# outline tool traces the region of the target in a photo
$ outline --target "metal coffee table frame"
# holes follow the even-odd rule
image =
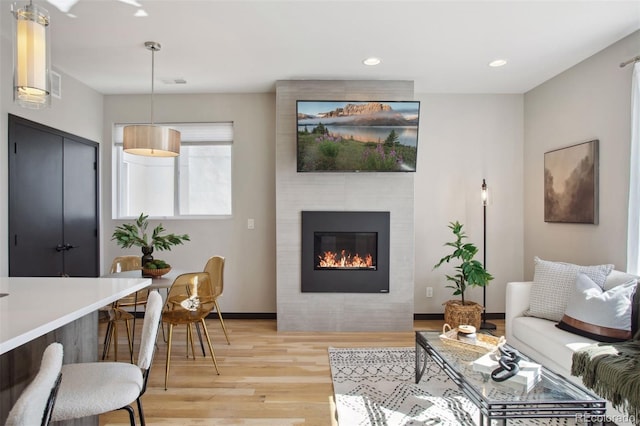
[[[508,419],[537,418],[579,418],[590,424],[602,424],[606,416],[606,401],[595,394],[571,382],[543,366],[540,381],[531,389],[520,394],[520,400],[514,393],[512,398],[504,397],[505,392],[500,393],[503,397],[490,397],[490,391],[501,385],[494,383],[489,376],[472,370],[471,363],[482,354],[462,350],[464,361],[459,358],[462,349],[441,340],[437,331],[416,331],[415,337],[416,341],[415,358],[416,367],[415,380],[418,384],[426,370],[428,359],[433,360],[480,410],[480,425],[490,425],[492,420],[501,420],[504,425]]]

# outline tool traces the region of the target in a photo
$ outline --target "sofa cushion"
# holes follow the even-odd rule
[[[613,268],[611,264],[604,265],[584,266],[567,263],[545,261],[535,256],[534,282],[531,291],[530,306],[525,315],[548,319],[558,322],[563,317],[571,289],[573,288],[578,273],[582,272],[594,281],[598,286],[603,287],[607,277]]]
[[[616,270],[612,270],[610,274],[606,278],[603,288],[606,291],[611,289],[615,287],[626,283],[634,279],[638,279],[639,277],[635,275],[620,271]]]
[[[604,342],[612,342],[628,340],[632,337],[631,325],[632,313],[632,302],[636,287],[636,280],[632,279],[626,283],[617,286],[605,292],[587,276],[579,272],[574,287],[571,292],[565,313],[557,328]]]
[[[515,317],[511,325],[514,338],[533,348],[537,348],[544,353],[545,357],[553,360],[558,364],[566,371],[570,371],[572,363],[573,352],[597,342],[594,340],[558,329],[553,321],[532,317]]]

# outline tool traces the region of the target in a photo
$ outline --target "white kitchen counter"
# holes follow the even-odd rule
[[[7,293],[9,295],[0,297],[0,355],[72,322],[111,303],[116,300],[151,285],[151,278],[70,278],[41,277],[0,277],[0,294]]]

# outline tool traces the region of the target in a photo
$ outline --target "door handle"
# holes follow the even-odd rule
[[[74,248],[78,248],[78,246],[74,246],[70,244],[66,244],[64,245],[58,244],[56,247],[56,251],[58,252],[62,251],[66,251]]]

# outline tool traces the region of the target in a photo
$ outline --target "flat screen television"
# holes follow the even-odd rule
[[[297,172],[416,172],[419,112],[420,105],[419,101],[321,101],[297,100]]]

